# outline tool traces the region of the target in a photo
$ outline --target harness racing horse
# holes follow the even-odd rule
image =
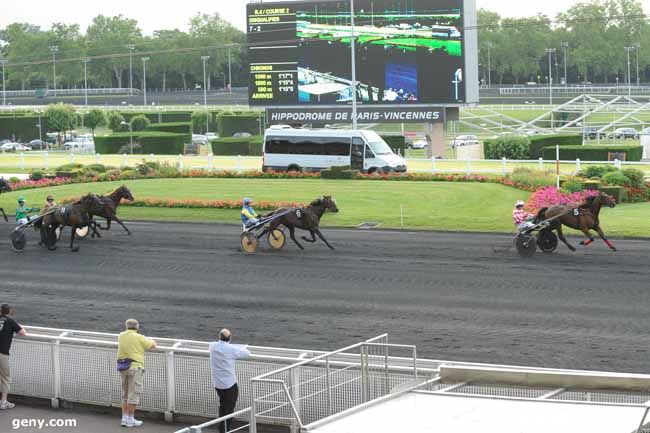
[[[549,229],[556,231],[560,240],[572,251],[576,251],[575,247],[569,244],[562,231],[562,225],[581,231],[588,239],[583,241],[579,244],[586,246],[591,244],[594,240],[589,231],[594,229],[611,250],[616,251],[614,245],[608,240],[600,227],[599,216],[600,211],[603,206],[607,206],[611,208],[615,207],[616,203],[610,196],[602,192],[596,196],[588,197],[585,202],[577,207],[570,205],[562,205],[545,208],[540,209],[535,219],[535,223],[551,219],[550,225]]]
[[[12,190],[10,185],[8,181],[3,178],[0,178],[0,194],[2,194],[2,192],[8,192]],[[8,218],[3,208],[0,208],[0,212],[4,218],[5,222],[8,222]]]
[[[336,249],[325,239],[319,228],[320,220],[327,210],[334,213],[339,211],[334,200],[329,196],[325,196],[311,202],[310,205],[304,208],[281,208],[269,214],[265,215],[265,217],[283,213],[285,214],[271,221],[266,229],[260,234],[260,238],[265,233],[273,233],[278,226],[283,225],[289,230],[291,238],[300,249],[305,249],[295,238],[295,228],[309,231],[311,235],[311,239],[303,236],[304,241],[312,243],[316,242],[316,235],[332,250]]]
[[[37,223],[36,227],[40,228],[42,235],[42,239],[44,239],[48,250],[52,251],[56,249],[55,245],[57,240],[56,229],[59,227],[71,226],[71,235],[70,248],[73,253],[79,251],[79,247],[74,247],[74,242],[77,229],[88,226],[91,220],[89,214],[89,210],[102,204],[97,196],[93,194],[86,195],[77,203],[71,205],[55,208],[43,216],[41,221]]]
[[[101,237],[95,226],[102,230],[109,230],[112,221],[115,221],[124,228],[128,235],[132,234],[122,221],[116,215],[118,206],[123,198],[131,201],[135,200],[129,189],[124,184],[106,196],[99,196],[98,198],[100,203],[89,210],[89,215],[92,220],[95,215],[106,219],[107,223],[105,228],[99,224],[91,221],[90,226],[93,232],[91,237]]]

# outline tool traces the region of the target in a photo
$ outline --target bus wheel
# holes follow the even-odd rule
[[[287,172],[300,172],[302,171],[300,167],[295,165],[292,165],[287,168]]]

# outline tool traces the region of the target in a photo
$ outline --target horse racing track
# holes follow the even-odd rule
[[[28,231],[28,244],[23,253],[12,253],[8,240],[12,225],[1,223],[0,231],[3,241],[0,300],[16,304],[18,318],[23,324],[112,332],[119,332],[126,317],[137,317],[148,335],[211,340],[221,326],[232,327],[237,341],[256,345],[332,349],[387,331],[395,343],[418,344],[418,356],[443,359],[647,373],[650,339],[650,240],[613,240],[620,251],[612,254],[601,241],[572,254],[562,245],[555,254],[538,253],[530,260],[521,259],[514,250],[504,251],[512,237],[501,235],[340,230],[324,229],[324,234],[337,249],[331,252],[323,243],[307,244],[302,252],[289,240],[283,251],[271,251],[264,240],[256,255],[244,255],[239,249],[240,226],[230,225],[127,223],[134,235],[129,237],[118,226],[100,239],[81,241],[79,254],[62,247],[51,253],[37,246],[38,234]]]

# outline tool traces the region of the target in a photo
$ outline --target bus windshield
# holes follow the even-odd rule
[[[388,155],[393,153],[393,151],[379,135],[373,131],[364,131],[363,134],[375,155]]]

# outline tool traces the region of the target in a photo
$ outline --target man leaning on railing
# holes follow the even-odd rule
[[[126,330],[119,335],[118,340],[117,370],[120,372],[123,393],[122,400],[122,414],[121,425],[124,427],[140,427],[143,423],[133,417],[137,406],[140,402],[143,393],[144,377],[144,369],[145,351],[156,349],[156,342],[138,333],[139,327],[138,321],[134,319],[128,319],[125,323]]]
[[[231,344],[231,332],[227,329],[222,329],[219,333],[219,341],[211,342],[209,346],[211,368],[213,384],[219,397],[219,418],[233,413],[235,408],[238,397],[238,388],[235,367],[236,360],[249,357],[251,354],[246,345],[241,345]],[[230,420],[219,424],[220,433],[226,433],[227,429],[226,424],[230,425]]]
[[[21,336],[26,336],[26,331],[16,321],[9,316],[12,312],[11,307],[7,304],[0,305],[0,410],[11,409],[16,406],[12,403],[7,401],[11,380],[9,358],[9,353],[14,335],[17,334]]]

